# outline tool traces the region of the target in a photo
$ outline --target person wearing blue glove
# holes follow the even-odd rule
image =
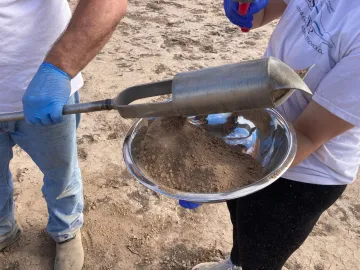
[[[238,11],[239,9],[239,4],[242,4],[241,3],[233,1],[234,0],[224,0],[223,5],[224,3],[224,7],[225,13],[228,19],[234,24],[244,28],[250,29],[253,27],[253,23],[254,15],[263,10],[268,4],[268,0],[256,0],[250,5],[246,15],[240,15]]]
[[[71,91],[71,77],[65,72],[48,62],[43,62],[29,85],[22,99],[25,118],[28,124],[31,124],[39,126],[44,126],[57,124],[63,121],[62,112],[63,107],[67,104]],[[54,91],[55,88],[58,91]]]
[[[220,262],[205,263],[195,266],[192,270],[281,270],[290,256],[304,243],[322,214],[342,195],[348,184],[352,183],[356,178],[360,163],[360,98],[358,89],[360,82],[360,1],[333,0],[319,1],[295,0],[254,0],[246,16],[238,15],[238,3],[231,0],[224,0],[225,14],[232,23],[240,27],[255,29],[281,17],[269,41],[265,57],[276,57],[295,70],[302,70],[312,66],[304,80],[315,95],[311,97],[297,91],[277,109],[287,121],[293,124],[297,135],[297,153],[292,165],[284,175],[269,187],[248,196],[227,202],[233,229],[233,246],[229,258]],[[310,269],[311,265],[307,265],[304,269]]]
[[[12,156],[12,149],[16,144],[30,155],[44,175],[43,195],[47,203],[49,217],[47,227],[48,232],[56,242],[55,270],[79,270],[83,268],[84,255],[80,230],[83,224],[83,194],[81,174],[77,159],[76,130],[79,118],[73,115],[61,116],[64,105],[79,102],[78,91],[83,83],[80,72],[95,56],[109,39],[113,31],[126,12],[127,0],[80,0],[72,17],[70,8],[67,0],[24,0],[20,1],[6,1],[0,5],[0,86],[0,113],[8,113],[24,110],[25,121],[0,123],[0,251],[6,248],[19,239],[22,230],[14,217],[14,195],[12,176],[8,166]]]

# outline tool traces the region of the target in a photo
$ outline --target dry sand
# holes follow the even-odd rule
[[[141,143],[133,144],[138,146],[133,148],[133,155],[138,165],[145,174],[149,176],[163,189],[172,191],[176,190],[186,192],[206,193],[227,192],[253,183],[261,179],[264,175],[264,170],[260,163],[250,155],[243,153],[243,147],[227,145],[221,138],[210,135],[203,127],[192,124],[186,118],[174,116],[176,117],[169,117],[159,118],[149,124],[149,127],[142,134],[139,132],[137,137]]]
[[[102,269],[141,269],[145,270],[186,269],[200,261],[221,259],[231,250],[231,226],[225,204],[203,206],[194,211],[185,210],[179,207],[176,201],[154,194],[135,181],[126,170],[123,162],[121,149],[124,136],[133,121],[121,119],[116,112],[84,114],[78,134],[80,162],[83,174],[85,198],[85,224],[83,230],[85,252],[85,269],[93,270]],[[111,41],[83,73],[87,83],[81,93],[83,102],[113,97],[121,90],[131,85],[169,78],[178,72],[261,57],[274,24],[245,35],[227,22],[222,10],[222,1],[205,1],[168,0],[148,1],[130,0],[128,16],[119,26]],[[311,235],[302,248],[291,257],[284,269],[347,270],[360,269],[360,181],[349,187],[340,200],[324,214]],[[24,229],[23,236],[17,244],[0,254],[0,269],[51,269],[54,256],[54,245],[44,231],[47,219],[46,205],[41,194],[42,176],[30,158],[21,150],[16,147],[14,159],[11,166],[15,182],[16,214]]]

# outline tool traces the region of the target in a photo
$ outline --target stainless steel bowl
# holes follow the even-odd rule
[[[221,137],[226,143],[234,145],[242,145],[244,150],[258,160],[265,169],[265,177],[250,185],[237,188],[226,192],[212,193],[192,193],[168,189],[164,190],[159,187],[156,183],[156,179],[150,179],[145,172],[140,169],[136,164],[132,155],[132,150],[135,144],[139,142],[139,131],[147,128],[155,118],[141,119],[137,120],[131,128],[126,136],[123,146],[123,156],[127,167],[134,177],[149,189],[169,197],[176,199],[200,203],[212,203],[221,202],[245,196],[251,194],[264,188],[276,181],[288,168],[291,164],[296,154],[296,136],[294,130],[276,110],[272,109],[264,109],[241,112],[236,114],[217,114],[209,115],[203,119],[189,117],[188,119],[191,123],[201,126],[214,136]]]

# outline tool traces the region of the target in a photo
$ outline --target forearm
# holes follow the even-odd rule
[[[68,73],[72,78],[85,67],[97,54],[103,47],[110,38],[120,20],[124,17],[126,12],[127,0],[81,0],[78,5],[75,11],[67,29],[54,45],[44,61],[49,62]]]
[[[303,161],[320,147],[333,138],[353,128],[354,126],[338,117],[327,110],[312,100],[293,125],[296,131],[297,139],[297,154],[291,166],[292,168]]]
[[[260,27],[264,25],[262,23],[264,19],[264,13],[265,15],[264,9],[254,15],[253,24],[252,30],[253,29],[255,29]]]
[[[280,17],[281,17],[287,6],[283,0],[269,0],[269,3],[266,8],[254,15],[253,24],[253,29],[263,26]]]
[[[297,145],[297,152],[294,160],[291,166],[291,167],[295,167],[296,166],[303,161],[319,148],[319,146],[313,143],[311,139],[310,139],[299,130],[296,129]]]

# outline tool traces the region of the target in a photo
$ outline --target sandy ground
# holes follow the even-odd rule
[[[140,269],[149,270],[188,269],[199,261],[219,260],[228,254],[231,244],[231,228],[225,204],[203,206],[195,211],[184,210],[178,206],[176,201],[154,194],[135,181],[127,171],[122,160],[122,144],[124,136],[133,121],[121,119],[116,112],[85,114],[78,132],[79,157],[83,174],[85,198],[85,224],[83,230],[84,245],[86,250],[85,269]],[[132,0],[130,4],[128,15],[119,26],[108,45],[84,71],[86,85],[81,91],[82,101],[90,101],[113,97],[124,88],[137,84],[169,78],[178,72],[261,57],[274,24],[245,35],[229,24],[224,16],[221,1],[211,1],[162,0],[148,1]],[[305,269],[325,270],[360,269],[360,183],[357,182],[349,187],[341,199],[324,214],[311,236],[299,251],[291,257],[285,268],[290,270]],[[42,183],[42,175],[34,164],[21,149],[16,148],[12,167],[15,183],[16,214],[25,231],[19,242],[0,254],[0,269],[51,269],[54,255],[54,244],[44,230],[47,219],[46,206],[40,190]]]

